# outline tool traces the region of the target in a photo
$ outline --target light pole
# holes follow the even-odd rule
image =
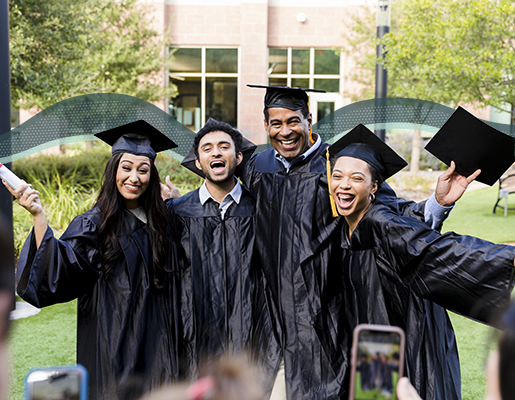
[[[0,0],[0,134],[8,135],[11,128],[11,103],[10,80],[10,75],[9,32],[9,13],[8,0]],[[0,218],[2,227],[6,232],[8,242],[5,247],[9,248],[9,254],[2,254],[3,259],[2,261],[14,266],[14,248],[13,227],[12,198],[9,192],[0,184]],[[14,293],[14,271],[13,269],[12,284],[12,288]],[[8,168],[10,168],[10,164],[7,164]]]
[[[378,0],[377,21],[376,23],[377,27],[377,38],[382,39],[384,35],[389,32],[390,24],[390,12],[391,0]],[[387,72],[379,62],[376,63],[375,78],[375,90],[376,108],[385,104],[385,102],[378,99],[386,99],[387,95]],[[378,60],[384,57],[384,50],[382,45],[378,43],[376,50],[376,55]],[[375,130],[376,135],[380,137],[385,142],[385,129]],[[384,122],[385,113],[376,113],[376,122]]]

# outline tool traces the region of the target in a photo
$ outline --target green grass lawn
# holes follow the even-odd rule
[[[12,382],[9,400],[23,400],[23,380],[25,375],[32,367],[75,364],[76,318],[76,301],[68,303],[42,309],[38,315],[25,319],[14,321],[10,339],[10,345],[12,357]],[[503,217],[503,211],[499,209],[496,216],[491,213],[497,194],[497,186],[468,193],[458,203],[443,227],[445,232],[451,230],[463,234],[470,234],[496,242],[515,242],[515,211],[510,211],[507,218]],[[484,366],[487,347],[490,341],[491,329],[483,325],[454,314],[450,313],[451,320],[455,328],[460,356],[462,375],[462,391],[464,400],[485,398]],[[515,197],[509,203],[515,208]]]
[[[77,300],[44,308],[37,315],[27,318],[14,321],[9,339],[11,358],[11,375],[10,400],[24,400],[24,378],[28,371],[33,368],[47,366],[68,365],[76,363],[76,336]]]

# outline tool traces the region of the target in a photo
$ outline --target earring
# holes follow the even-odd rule
[[[370,201],[373,202],[375,201],[376,197],[374,193],[371,193],[369,196]]]

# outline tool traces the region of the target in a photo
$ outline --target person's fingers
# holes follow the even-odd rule
[[[445,171],[439,176],[439,179],[448,179],[455,171],[455,165],[454,161],[451,161],[449,168]]]
[[[481,172],[481,169],[478,169],[472,174],[466,178],[468,184],[469,183],[470,183],[478,177]]]
[[[23,200],[24,201],[28,201],[29,197],[34,195],[37,197],[40,193],[40,192],[32,188],[28,187],[27,189],[23,191],[18,198],[18,202],[21,204],[20,202]],[[31,201],[29,203],[33,201],[34,199],[35,198],[31,197]]]
[[[20,198],[23,193],[25,190],[26,189],[30,187],[30,185],[26,183],[25,182],[16,189],[12,189],[11,186],[4,181],[2,181],[2,182],[7,189],[16,199]]]
[[[418,394],[413,386],[412,386],[407,377],[404,377],[400,378],[397,384],[397,395],[399,399],[400,400],[421,400],[420,396]]]
[[[454,173],[456,166],[455,162],[451,160],[451,163],[448,170],[449,170],[451,174]]]
[[[15,192],[6,182],[2,180],[3,185],[4,185],[9,192],[14,196],[15,196]]]

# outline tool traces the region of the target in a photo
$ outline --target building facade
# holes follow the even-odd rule
[[[338,50],[344,46],[345,17],[364,4],[366,0],[166,0],[153,2],[159,17],[170,33],[170,49],[175,59],[166,79],[179,87],[179,96],[167,100],[166,107],[175,118],[191,129],[198,130],[209,117],[225,121],[239,128],[245,136],[257,143],[266,143],[262,114],[264,90],[248,88],[247,84],[299,86],[307,88],[324,89],[326,94],[310,94],[310,106],[315,122],[336,109],[350,103],[350,99],[343,97],[348,85],[352,84],[348,78],[351,62]]]

